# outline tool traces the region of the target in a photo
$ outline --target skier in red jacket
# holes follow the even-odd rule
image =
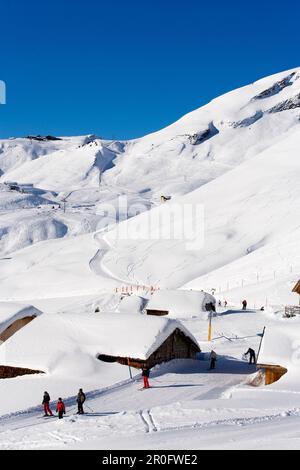
[[[242,302],[243,310],[247,310],[247,306],[248,304],[247,300],[245,300]]]
[[[65,408],[64,401],[63,403],[62,398],[59,398],[58,401],[57,405],[56,410],[58,413],[59,419],[62,419],[64,414],[66,413]]]
[[[43,400],[42,404],[44,408],[44,415],[45,417],[49,416],[53,416],[52,412],[50,408],[50,401],[51,401],[49,393],[46,390],[44,393]]]
[[[145,367],[144,367],[142,371],[142,374],[144,382],[144,389],[148,389],[150,388],[149,381],[150,373],[150,369]]]

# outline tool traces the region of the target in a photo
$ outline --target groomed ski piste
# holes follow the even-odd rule
[[[283,319],[284,305],[298,305],[299,297],[291,291],[300,277],[299,241],[300,231],[299,147],[300,143],[300,68],[267,78],[220,97],[165,129],[138,140],[127,142],[104,141],[96,136],[64,137],[56,141],[42,141],[26,138],[0,141],[0,308],[2,303],[5,320],[19,318],[24,306],[40,315],[0,346],[1,366],[38,368],[46,373],[0,380],[0,449],[300,449],[300,393],[298,339],[299,318]],[[111,345],[118,343],[140,348],[134,325],[143,321],[145,304],[152,298],[151,289],[160,289],[161,298],[156,307],[170,305],[170,321],[178,321],[198,342],[202,352],[197,360],[177,360],[154,367],[150,377],[151,389],[142,391],[141,373],[135,369],[131,379],[128,367],[97,360],[92,323],[118,315],[124,322],[122,340],[113,334],[119,329],[111,327]],[[203,203],[205,215],[204,246],[187,249],[186,241],[155,237],[164,230],[163,215],[167,208],[194,206]],[[243,355],[251,347],[258,352],[264,327],[267,331],[259,360],[284,367],[289,371],[278,382],[266,387]],[[208,317],[202,306],[182,312],[182,296],[177,293],[185,289],[187,298],[191,291],[213,293],[222,303],[212,321],[212,341],[208,342]],[[63,420],[44,418],[41,403],[45,389],[50,393],[53,411],[59,396],[65,400],[67,413]],[[86,392],[85,415],[76,415],[76,395],[80,387]],[[213,348],[218,354],[217,369],[209,372],[208,355]],[[119,226],[140,237],[119,238]],[[147,233],[146,221],[150,213],[156,222]],[[34,352],[45,344],[47,337],[50,345],[40,356]],[[129,214],[119,202],[119,197],[127,198]],[[243,298],[248,300],[248,311],[240,310]],[[189,213],[182,211],[182,223],[188,222]],[[161,195],[172,198],[161,204]],[[122,291],[133,292],[130,297],[122,295]]]

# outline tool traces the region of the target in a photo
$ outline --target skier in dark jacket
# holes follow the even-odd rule
[[[79,391],[77,397],[78,410],[77,414],[84,414],[83,405],[86,400],[86,396],[82,389],[79,389]]]
[[[53,416],[53,414],[50,408],[50,401],[51,401],[49,393],[46,390],[44,393],[42,404],[44,408],[44,416]]]
[[[59,419],[62,419],[64,414],[66,413],[64,402],[63,403],[62,398],[59,398],[58,401],[56,409],[57,413],[58,413]]]
[[[251,348],[250,347],[245,355],[247,356],[250,355],[249,364],[256,364],[256,355],[255,351]]]
[[[144,367],[142,371],[142,374],[144,382],[144,389],[148,389],[150,388],[149,381],[150,373],[150,369],[145,367]]]
[[[245,300],[242,302],[243,310],[246,310],[247,308],[247,304],[248,306],[247,300]]]
[[[208,370],[214,370],[216,368],[217,356],[216,352],[212,350],[210,356],[210,369]]]

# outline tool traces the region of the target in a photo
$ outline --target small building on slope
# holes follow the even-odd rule
[[[24,305],[16,303],[6,302],[0,302],[0,343],[8,340],[14,334],[33,320],[38,316],[43,313],[31,305]]]
[[[163,318],[149,317],[145,315],[119,314],[115,313],[103,314],[91,317],[87,315],[69,314],[43,315],[8,340],[4,351],[0,346],[0,378],[19,375],[38,373],[62,373],[69,374],[75,371],[76,375],[88,375],[90,370],[97,369],[97,365],[102,361],[108,363],[117,363],[134,367],[139,369],[145,366],[150,367],[176,359],[195,359],[200,350],[198,343],[191,333],[179,321]]]
[[[293,289],[292,292],[299,295],[299,298],[298,305],[287,305],[285,308],[285,317],[289,318],[294,317],[297,315],[300,315],[300,280],[299,280]]]
[[[161,290],[153,293],[146,307],[146,311],[148,315],[161,316],[168,316],[174,318],[182,319],[184,318],[199,317],[199,316],[215,310],[216,302],[215,298],[210,294],[203,291],[179,290]]]
[[[298,328],[291,324],[283,324],[279,326],[274,326],[266,328],[257,361],[257,369],[263,372],[265,380],[265,385],[270,385],[279,380],[288,373],[292,380],[295,375],[297,382],[299,376],[300,368],[298,348],[299,338]]]

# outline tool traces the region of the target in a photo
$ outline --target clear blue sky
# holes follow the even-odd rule
[[[7,83],[7,105],[0,107],[0,137],[33,134],[69,135],[95,133],[107,138],[129,138],[138,137],[163,127],[222,93],[249,83],[261,77],[300,65],[299,50],[299,33],[300,1],[286,0],[280,3],[273,0],[216,0],[211,2],[199,0],[46,0],[9,0],[1,2],[0,51],[0,79]]]

